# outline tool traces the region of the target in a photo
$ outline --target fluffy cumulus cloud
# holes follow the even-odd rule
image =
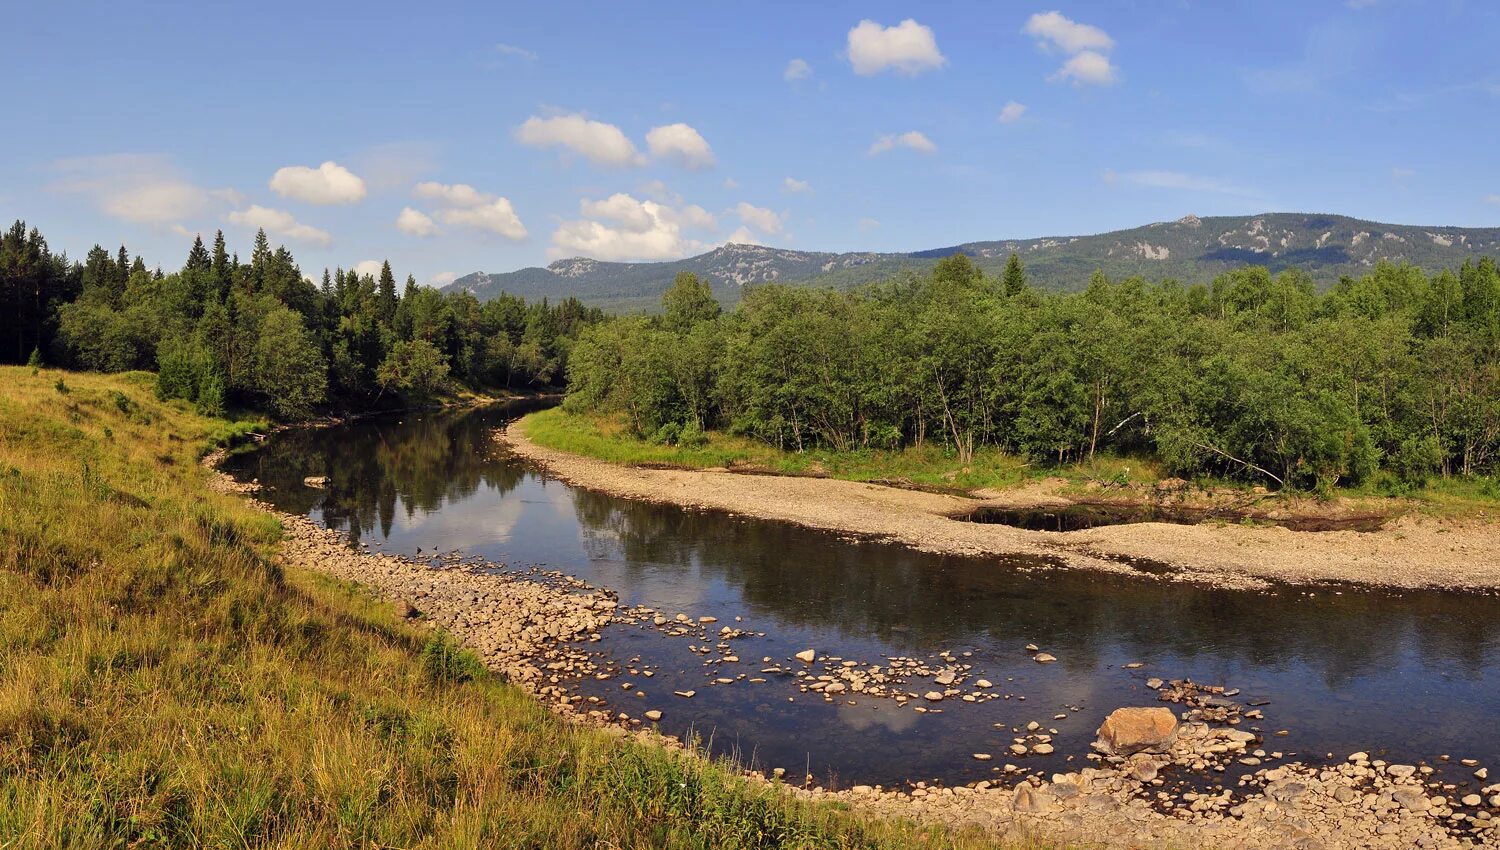
[[[1013,123],[1021,119],[1025,114],[1027,110],[1026,106],[1015,101],[1008,101],[1001,110],[998,116],[998,120],[1003,123]]]
[[[519,241],[526,238],[528,232],[508,199],[501,197],[481,206],[445,209],[438,212],[438,218],[445,224],[464,227],[501,236],[512,241]]]
[[[799,180],[788,176],[783,179],[783,191],[788,193],[797,194],[805,193],[810,191],[810,185],[807,181]]]
[[[581,218],[562,222],[553,235],[549,253],[555,258],[581,256],[615,261],[673,259],[706,249],[705,243],[686,235],[688,230],[710,230],[716,226],[715,218],[699,206],[674,207],[652,200],[640,200],[623,192],[600,200],[583,199],[580,203]]]
[[[708,143],[696,129],[683,122],[652,128],[646,135],[647,145],[653,157],[673,162],[686,168],[694,170],[709,168],[715,164],[715,157]]]
[[[404,207],[396,219],[396,226],[402,232],[421,237],[435,236],[439,231],[438,227],[431,217],[424,213],[411,207]]]
[[[645,161],[628,137],[615,125],[589,119],[579,113],[542,118],[537,116],[529,117],[515,132],[515,139],[523,145],[541,148],[561,148],[578,155],[598,165],[616,167],[640,165]]]
[[[879,136],[869,149],[868,153],[873,156],[899,148],[909,149],[926,154],[930,154],[936,151],[937,147],[924,133],[913,130],[905,133]]]
[[[908,18],[897,25],[886,27],[866,18],[850,30],[847,39],[847,55],[855,73],[862,75],[874,75],[890,69],[905,75],[913,75],[942,67],[947,61],[939,50],[932,29]]]
[[[332,240],[328,232],[300,222],[290,213],[286,211],[251,204],[249,207],[229,213],[228,218],[231,223],[251,229],[263,229],[270,235],[278,236],[289,240],[323,246],[330,244]]]
[[[416,197],[453,207],[476,207],[492,202],[496,197],[479,191],[469,184],[444,184],[430,181],[416,184],[413,192]]]
[[[458,273],[450,271],[445,271],[431,275],[427,280],[427,285],[440,288],[454,282],[458,277]]]
[[[1023,29],[1025,33],[1034,37],[1044,46],[1057,49],[1070,54],[1086,50],[1110,50],[1114,45],[1113,39],[1103,30],[1095,26],[1077,23],[1056,11],[1032,14]]]
[[[58,160],[50,166],[59,178],[48,187],[54,191],[86,197],[102,212],[110,217],[133,223],[184,230],[184,225],[195,218],[243,202],[242,196],[230,189],[208,189],[194,184],[179,173],[169,158],[159,155],[127,154],[111,154]]]
[[[431,235],[417,231],[423,227],[418,215],[436,232],[433,218],[447,225],[470,229],[516,241],[526,239],[528,232],[509,199],[481,191],[468,184],[446,184],[435,182],[424,182],[416,185],[413,192],[417,197],[434,203],[442,207],[431,217],[410,208],[405,209],[397,224],[403,231],[420,235]],[[403,228],[401,219],[408,219],[414,229]],[[416,215],[407,217],[408,210]]]
[[[1060,52],[1069,56],[1062,66],[1047,79],[1054,81],[1071,82],[1076,85],[1111,85],[1118,79],[1118,69],[1107,56],[1116,43],[1104,30],[1094,26],[1073,21],[1055,10],[1031,15],[1023,28],[1024,33],[1036,39],[1039,47],[1048,52]]]
[[[800,58],[794,58],[788,62],[783,72],[783,79],[788,82],[792,82],[809,78],[812,74],[812,69],[809,63]]]
[[[769,236],[783,234],[783,216],[767,208],[759,207],[742,201],[733,209],[736,215],[744,225],[762,234]]]
[[[357,202],[366,198],[367,190],[364,180],[344,167],[332,161],[326,161],[316,168],[301,166],[288,166],[277,170],[268,184],[272,190],[281,196],[317,205],[347,204]]]
[[[1054,81],[1072,82],[1077,85],[1091,84],[1100,85],[1110,85],[1116,81],[1118,70],[1105,55],[1090,51],[1084,51],[1071,57],[1052,75],[1047,79]]]

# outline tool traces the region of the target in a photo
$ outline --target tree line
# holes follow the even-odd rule
[[[162,397],[188,399],[205,413],[220,414],[229,406],[253,407],[290,419],[303,418],[320,409],[362,409],[396,402],[420,403],[456,380],[475,388],[556,386],[562,383],[568,352],[582,327],[602,319],[602,313],[575,300],[533,303],[506,294],[482,304],[468,291],[444,293],[407,278],[400,294],[389,261],[376,275],[341,269],[322,271],[320,286],[306,278],[285,246],[272,249],[264,231],[257,232],[248,263],[229,251],[220,231],[210,247],[196,237],[182,268],[170,273],[148,268],[142,257],[94,246],[81,263],[52,252],[39,232],[18,221],[0,237],[0,363],[44,363],[97,371],[154,370]]]
[[[963,254],[943,259],[929,274],[906,273],[880,285],[844,292],[769,285],[749,288],[735,310],[722,314],[704,282],[683,273],[663,299],[664,315],[616,318],[585,329],[568,362],[568,409],[617,412],[639,436],[667,442],[696,442],[708,428],[752,436],[787,450],[893,449],[939,443],[966,463],[981,446],[999,447],[1051,465],[1092,460],[1099,452],[1152,455],[1173,475],[1236,477],[1278,486],[1321,489],[1372,482],[1404,490],[1434,477],[1494,473],[1500,453],[1500,273],[1489,258],[1430,275],[1409,265],[1379,264],[1363,277],[1343,279],[1324,293],[1300,270],[1243,267],[1201,284],[1110,279],[1096,271],[1084,292],[1049,294],[1029,286],[1020,258],[1013,256],[999,278],[981,273]]]

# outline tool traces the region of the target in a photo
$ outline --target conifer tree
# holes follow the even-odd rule
[[[1007,261],[1002,278],[1002,285],[1003,293],[1008,297],[1013,297],[1025,291],[1027,287],[1027,280],[1023,264],[1017,253],[1012,252]]]

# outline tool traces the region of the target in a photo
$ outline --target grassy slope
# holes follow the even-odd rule
[[[558,407],[525,416],[521,423],[527,435],[542,446],[619,463],[675,465],[700,468],[744,464],[783,474],[814,474],[859,481],[906,481],[926,487],[949,487],[970,491],[983,488],[1002,489],[1045,477],[1060,477],[1070,482],[1062,490],[1082,495],[1082,485],[1091,481],[1148,485],[1161,479],[1161,467],[1150,459],[1101,456],[1092,465],[1080,464],[1059,468],[1031,465],[1023,459],[991,447],[980,447],[970,464],[961,464],[954,454],[934,445],[897,451],[868,451],[838,452],[817,448],[802,452],[784,452],[758,441],[710,431],[705,445],[695,448],[654,444],[633,436],[618,419],[596,414],[570,414]],[[1398,501],[1382,495],[1372,487],[1342,490],[1337,494],[1371,510],[1418,510],[1434,515],[1481,520],[1500,519],[1500,483],[1492,479],[1440,479]],[[1203,482],[1217,489],[1247,490],[1251,485],[1242,481]],[[1306,496],[1292,496],[1309,509],[1317,508]]]
[[[562,723],[522,693],[491,677],[456,678],[423,661],[424,632],[400,623],[359,588],[278,567],[272,555],[279,525],[235,498],[208,492],[198,459],[209,444],[239,428],[154,401],[150,375],[96,376],[0,367],[0,847],[252,846],[317,847],[474,847],[990,846],[978,837],[926,833],[900,823],[868,821],[826,805],[809,806],[715,766]]]

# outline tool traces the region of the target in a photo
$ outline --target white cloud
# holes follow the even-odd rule
[[[677,258],[705,250],[704,243],[683,235],[684,226],[710,229],[716,224],[709,213],[697,206],[676,209],[651,200],[642,201],[622,192],[601,200],[583,199],[580,204],[581,219],[562,222],[553,235],[549,253],[555,258],[586,256],[603,260],[644,260]]]
[[[243,197],[232,189],[210,190],[197,186],[182,176],[166,156],[145,154],[113,154],[57,160],[51,166],[61,177],[48,188],[55,191],[86,196],[107,216],[129,222],[176,229],[186,231],[182,223],[216,208],[242,203]]]
[[[427,279],[427,285],[434,287],[442,287],[452,283],[458,278],[458,273],[450,271],[436,273]]]
[[[326,161],[316,169],[303,166],[288,166],[277,170],[269,182],[270,188],[279,195],[317,205],[344,204],[357,202],[365,198],[367,193],[365,182],[346,168],[332,161]]]
[[[696,205],[689,205],[679,208],[676,212],[681,223],[692,228],[704,230],[711,230],[716,229],[718,225],[716,217],[700,206]]]
[[[1104,178],[1106,183],[1123,182],[1143,187],[1185,191],[1209,192],[1249,197],[1253,197],[1258,194],[1228,181],[1167,170],[1143,170],[1122,173],[1106,172]]]
[[[733,190],[739,188],[739,184],[733,177],[727,177],[723,182],[723,187],[728,190]]]
[[[244,227],[265,230],[268,234],[280,236],[295,241],[325,246],[331,243],[331,236],[328,232],[300,222],[289,212],[252,204],[245,209],[233,211],[227,216],[230,222]]]
[[[1086,50],[1107,51],[1113,48],[1115,42],[1106,32],[1095,26],[1077,23],[1056,11],[1032,14],[1023,28],[1023,32],[1036,38],[1045,49],[1055,48],[1069,54],[1077,53]]]
[[[483,205],[452,208],[441,210],[437,213],[437,218],[446,224],[464,227],[495,234],[513,241],[519,241],[526,238],[528,232],[507,198],[499,197]]]
[[[495,52],[500,54],[517,58],[530,62],[536,61],[539,57],[535,52],[517,46],[504,43],[497,43],[494,48]]]
[[[1414,169],[1406,167],[1392,167],[1391,172],[1392,180],[1403,181],[1415,176],[1416,172]]]
[[[925,71],[942,67],[947,59],[939,52],[932,29],[908,18],[896,26],[885,27],[867,18],[850,30],[847,39],[847,54],[854,71],[861,75],[873,75],[891,68],[904,75],[915,75]]]
[[[880,227],[880,223],[877,219],[866,217],[859,220],[857,224],[860,231],[869,231]]]
[[[742,201],[733,210],[743,224],[765,235],[778,235],[782,233],[783,227],[783,220],[781,215],[769,209],[752,205]]]
[[[496,200],[496,196],[481,192],[467,184],[444,184],[430,181],[420,183],[415,186],[413,193],[417,197],[436,202],[447,206],[468,208],[481,206],[492,203]]]
[[[435,212],[436,219],[446,224],[492,233],[517,242],[527,237],[528,232],[508,198],[483,192],[468,184],[444,184],[430,181],[417,184],[412,193],[420,198],[437,203],[445,208]],[[412,223],[420,228],[420,224],[413,215]],[[408,209],[416,215],[426,217],[418,211]],[[401,218],[407,218],[405,210]]]
[[[589,119],[578,113],[545,118],[534,116],[527,119],[515,132],[515,139],[523,145],[541,148],[563,147],[599,165],[614,167],[642,165],[644,160],[633,144],[617,126]]]
[[[1071,81],[1076,85],[1090,84],[1107,85],[1113,84],[1117,78],[1118,68],[1112,64],[1106,56],[1092,51],[1084,51],[1072,57],[1056,72],[1047,79],[1054,81]]]
[[[1500,204],[1500,194],[1491,194],[1486,196],[1485,202],[1491,204]]]
[[[367,259],[356,263],[350,270],[361,276],[378,277],[382,270],[383,262],[379,260],[371,260]]]
[[[998,120],[1003,123],[1012,123],[1021,119],[1025,114],[1027,110],[1026,106],[1013,100],[1006,103],[998,115]]]
[[[877,138],[868,151],[869,155],[875,155],[899,148],[906,148],[926,154],[930,154],[936,151],[937,147],[926,135],[918,131],[910,131],[897,135],[883,135]]]
[[[1023,28],[1023,32],[1037,39],[1039,47],[1048,52],[1059,51],[1071,56],[1049,79],[1053,81],[1071,81],[1076,85],[1094,84],[1109,85],[1117,81],[1118,71],[1106,55],[1115,45],[1114,40],[1101,28],[1076,22],[1055,11],[1032,14]]]
[[[783,191],[789,193],[805,193],[811,190],[810,184],[806,181],[796,179],[789,176],[784,178],[783,183]]]
[[[808,78],[812,75],[812,69],[809,63],[800,58],[795,58],[789,61],[783,72],[783,79],[788,82],[791,82]]]
[[[652,128],[646,135],[648,148],[654,157],[671,161],[691,170],[710,168],[715,164],[715,158],[709,145],[697,130],[683,122]]]
[[[439,230],[435,222],[426,214],[411,207],[404,207],[396,220],[396,227],[403,232],[420,237],[427,237],[437,234]]]
[[[729,243],[751,245],[759,245],[763,244],[762,239],[746,227],[742,225],[726,237],[724,241],[727,245]]]

